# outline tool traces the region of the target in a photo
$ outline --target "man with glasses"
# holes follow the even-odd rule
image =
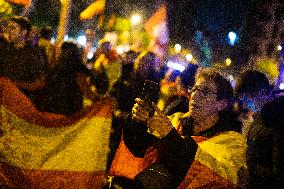
[[[198,72],[196,78],[196,82],[193,88],[190,92],[189,103],[189,109],[187,113],[176,113],[169,117],[165,115],[153,104],[156,111],[156,115],[149,117],[148,111],[144,107],[144,102],[139,98],[133,108],[132,115],[134,121],[147,124],[143,131],[148,133],[148,137],[140,128],[139,134],[136,129],[138,125],[134,123],[125,126],[125,134],[132,139],[124,142],[134,155],[144,157],[145,163],[145,169],[136,176],[135,180],[141,184],[146,188],[235,188],[240,187],[246,179],[237,175],[245,170],[245,154],[246,146],[244,137],[239,133],[241,129],[241,123],[237,120],[237,116],[233,110],[234,99],[233,90],[229,82],[217,72],[210,69],[205,69]],[[197,150],[195,145],[191,142],[192,138],[198,145]],[[134,147],[139,140],[139,149]]]

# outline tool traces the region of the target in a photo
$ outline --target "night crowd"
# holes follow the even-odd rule
[[[0,41],[0,76],[9,78],[32,102],[38,111],[55,113],[67,116],[74,116],[94,102],[106,96],[112,98],[115,103],[112,120],[112,132],[107,170],[106,188],[252,188],[270,188],[284,188],[284,128],[284,98],[277,92],[264,73],[256,70],[246,70],[238,74],[234,88],[223,74],[213,68],[202,68],[190,63],[183,72],[167,68],[155,54],[149,51],[137,52],[131,50],[119,56],[109,41],[102,41],[91,59],[87,60],[85,50],[74,42],[63,42],[60,48],[51,43],[52,31],[51,27],[44,27],[35,31],[27,18],[16,16],[1,24]],[[158,84],[159,90],[148,91],[148,99],[143,93],[146,87],[144,83],[149,80]],[[150,111],[155,111],[154,116]]]

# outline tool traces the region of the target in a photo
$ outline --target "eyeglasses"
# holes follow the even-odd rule
[[[213,92],[206,88],[201,88],[197,86],[195,86],[190,90],[188,90],[189,95],[190,94],[196,92],[202,92],[200,93],[204,95],[202,96],[206,96],[206,97],[210,95],[217,95],[217,93],[215,92]]]

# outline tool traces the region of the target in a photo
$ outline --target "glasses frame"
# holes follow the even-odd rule
[[[189,96],[190,95],[195,92],[200,91],[202,95],[208,97],[210,95],[216,95],[217,97],[217,92],[213,92],[208,89],[203,88],[203,89],[197,86],[192,87],[194,88],[188,89]]]

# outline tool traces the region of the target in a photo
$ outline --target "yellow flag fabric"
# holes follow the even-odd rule
[[[39,112],[34,107],[29,99],[21,93],[11,81],[0,76],[0,109],[0,124],[1,128],[0,143],[0,184],[12,187],[23,188],[101,188],[105,174],[107,158],[109,150],[109,140],[111,129],[112,101],[109,99],[104,99],[95,103],[93,107],[82,113],[70,118],[61,115]]]
[[[246,184],[247,178],[247,168],[245,159],[246,145],[246,139],[239,133],[230,131],[222,133],[211,138],[199,137],[193,137],[198,144],[198,149],[196,154],[195,159],[188,172],[185,178],[181,184],[178,188],[180,189],[197,188],[209,188],[213,189],[218,188],[240,188]]]
[[[93,3],[88,6],[85,10],[80,13],[80,19],[83,20],[87,20],[92,18],[96,15],[100,14],[104,11],[105,7],[106,0],[95,0]]]

